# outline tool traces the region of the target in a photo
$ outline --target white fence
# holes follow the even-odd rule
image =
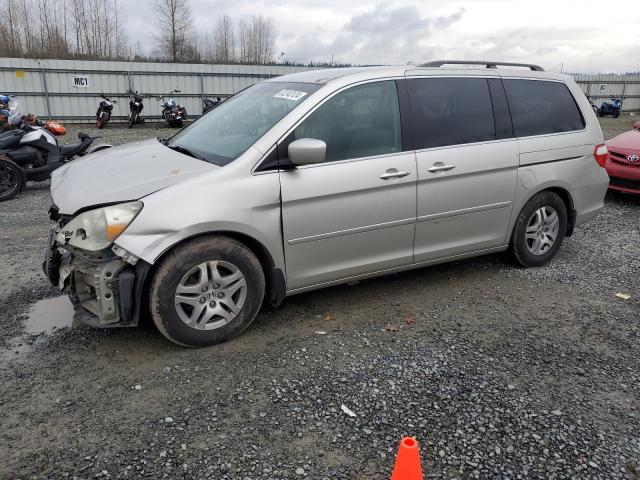
[[[282,66],[181,64],[66,60],[38,60],[7,58],[0,58],[0,93],[15,95],[22,111],[34,113],[43,118],[52,118],[69,121],[85,121],[94,119],[101,93],[119,102],[114,106],[113,117],[125,119],[129,110],[127,89],[131,89],[154,95],[165,95],[175,88],[182,91],[173,97],[192,114],[197,116],[202,110],[203,97],[227,97],[256,82],[264,79],[305,70],[309,68]],[[144,100],[143,116],[160,118],[161,109],[157,100],[152,98]]]
[[[120,102],[114,106],[113,118],[125,119],[128,114],[128,88],[153,95],[164,95],[176,88],[182,92],[174,97],[193,115],[198,115],[202,110],[203,97],[227,97],[256,82],[267,78],[310,69],[304,67],[241,65],[215,65],[66,60],[39,60],[8,58],[0,58],[0,93],[17,95],[21,111],[35,113],[41,117],[69,121],[85,121],[94,119],[101,93]],[[617,75],[613,74],[585,75],[576,74],[572,75],[590,99],[599,106],[602,101],[616,97],[623,99],[623,110],[640,110],[640,74]],[[152,98],[144,101],[144,116],[148,118],[160,118],[160,103]]]

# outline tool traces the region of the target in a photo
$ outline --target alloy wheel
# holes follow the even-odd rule
[[[177,286],[175,294],[175,305],[179,318],[190,327],[201,330],[211,330],[225,326],[237,316],[244,305],[247,294],[247,283],[245,277],[238,267],[228,262],[222,261],[208,261],[195,266],[184,275]]]
[[[525,241],[528,251],[534,255],[543,255],[553,247],[557,238],[559,229],[559,218],[555,209],[549,206],[545,206],[536,210],[529,219],[525,233]]]

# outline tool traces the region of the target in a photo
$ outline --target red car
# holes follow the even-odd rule
[[[607,141],[606,144],[608,151],[608,155],[605,168],[610,178],[609,188],[611,189],[634,194],[640,194],[640,121],[634,123],[633,130],[621,134]]]

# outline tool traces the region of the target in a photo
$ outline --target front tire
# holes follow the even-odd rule
[[[544,265],[552,259],[560,248],[567,230],[567,209],[562,199],[556,193],[545,191],[536,195],[525,204],[516,221],[512,235],[509,252],[514,261],[525,267],[535,267]]]
[[[177,344],[192,347],[209,346],[226,341],[240,334],[252,323],[262,304],[265,290],[265,277],[259,260],[245,245],[233,239],[222,236],[206,236],[191,241],[175,248],[160,263],[152,279],[149,298],[151,315],[156,326],[165,337]]]

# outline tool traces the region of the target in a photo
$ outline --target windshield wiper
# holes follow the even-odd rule
[[[199,160],[206,160],[205,158],[199,155],[184,147],[177,145],[170,145],[172,146],[167,145],[167,147],[173,150],[186,155],[190,156]]]

